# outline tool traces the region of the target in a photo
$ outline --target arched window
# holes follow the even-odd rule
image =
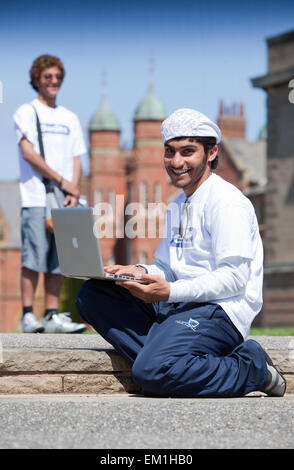
[[[148,200],[148,187],[147,182],[144,182],[144,181],[140,183],[140,203],[144,206],[142,207],[147,208]]]
[[[162,198],[162,191],[161,184],[157,182],[156,182],[154,186],[154,202],[156,203],[160,203]]]
[[[139,263],[143,264],[147,264],[148,255],[145,251],[141,251],[143,252],[140,252],[139,257]]]
[[[116,194],[115,190],[112,189],[108,191],[108,201],[111,206],[113,210],[114,213],[115,211]]]
[[[101,203],[103,199],[103,194],[101,189],[96,189],[94,193],[94,205]]]

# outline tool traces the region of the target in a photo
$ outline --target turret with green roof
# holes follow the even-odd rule
[[[103,96],[101,104],[99,110],[95,113],[90,122],[89,127],[90,131],[120,131],[120,127],[118,122],[113,112],[108,103],[106,96]]]
[[[165,120],[166,114],[165,110],[162,104],[157,97],[155,93],[151,84],[148,90],[146,95],[140,103],[136,109],[134,117],[134,121],[160,121]]]

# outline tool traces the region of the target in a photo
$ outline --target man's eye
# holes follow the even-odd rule
[[[193,151],[192,149],[186,149],[182,151],[182,155],[185,156],[190,155],[194,152]]]

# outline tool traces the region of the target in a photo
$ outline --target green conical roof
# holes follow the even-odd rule
[[[109,105],[105,96],[102,99],[101,105],[99,109],[95,115],[92,118],[89,126],[90,130],[95,131],[109,130],[114,131],[119,131],[120,129],[119,124],[114,114]]]
[[[137,108],[135,112],[134,119],[135,121],[144,120],[144,121],[153,120],[160,121],[165,119],[166,115],[165,109],[155,94],[152,86],[150,86],[146,95],[140,103]]]

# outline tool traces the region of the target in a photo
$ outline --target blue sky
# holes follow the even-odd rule
[[[45,53],[56,55],[63,60],[67,74],[58,101],[78,114],[83,128],[85,139],[88,144],[88,122],[100,106],[103,72],[107,73],[107,90],[108,100],[120,123],[122,141],[127,147],[132,145],[133,118],[136,107],[144,96],[148,86],[150,57],[154,62],[154,87],[157,95],[169,113],[180,107],[193,107],[203,112],[213,119],[217,119],[220,98],[228,105],[243,100],[247,122],[247,139],[256,140],[259,131],[266,121],[266,96],[263,91],[252,87],[250,79],[265,74],[267,70],[267,55],[266,38],[294,29],[294,2],[283,0],[279,2],[259,0],[240,3],[232,0],[214,1],[182,0],[178,2],[161,0],[144,2],[139,0],[75,1],[16,1],[1,5],[0,18],[0,79],[3,85],[3,102],[0,106],[0,155],[1,167],[0,180],[16,180],[19,174],[18,161],[12,118],[13,113],[22,103],[31,101],[36,95],[29,83],[28,71],[34,59],[39,55]],[[84,171],[88,168],[87,155],[82,158]]]

